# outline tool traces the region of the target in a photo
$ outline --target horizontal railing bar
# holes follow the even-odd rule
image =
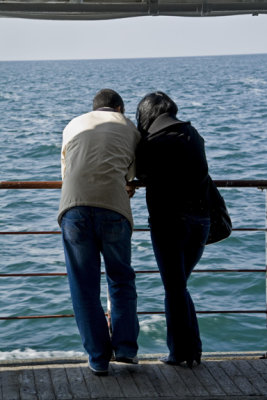
[[[197,314],[266,314],[267,310],[208,310],[202,311],[196,311]],[[0,320],[8,320],[29,319],[37,319],[58,318],[67,318],[74,317],[74,314],[63,314],[61,315],[40,315],[22,316],[4,317],[0,317]],[[166,313],[163,311],[140,311],[136,313],[139,315],[163,315]],[[106,316],[108,315],[106,312]]]
[[[55,276],[67,276],[67,273],[25,273],[21,274],[17,273],[10,273],[5,274],[0,274],[0,277],[43,277],[48,276],[46,277]]]
[[[60,189],[62,185],[62,181],[0,181],[0,189]],[[267,188],[267,180],[214,180],[215,184],[219,187],[244,187]],[[138,180],[127,183],[131,186],[137,187],[144,187],[146,186],[143,182]]]
[[[62,181],[1,181],[0,184],[0,189],[60,189],[62,185]]]
[[[2,231],[1,233],[0,231],[0,235],[30,235],[34,234],[39,235],[61,234],[61,231]],[[267,232],[267,228],[234,228],[231,230],[236,231],[250,231],[254,232],[259,231]],[[146,228],[134,228],[133,231],[136,232],[147,232],[151,230],[147,228]]]
[[[0,231],[0,235],[21,235],[34,234],[38,235],[55,234],[61,234],[61,231],[2,231],[1,233]]]
[[[197,314],[240,314],[251,314],[255,313],[259,314],[267,314],[267,310],[204,310],[202,311],[196,311]],[[142,312],[138,312],[136,313],[140,315],[151,314],[165,314],[165,312],[163,311],[156,311],[148,312],[144,311]]]
[[[0,231],[0,235],[22,235],[33,234],[42,235],[57,234],[61,234],[61,231],[2,231],[1,233]],[[137,228],[133,230],[139,232],[149,231],[149,229],[147,228]]]
[[[261,272],[265,273],[267,269],[212,269],[200,270],[198,269],[191,272],[196,273],[223,273],[248,272]],[[4,274],[0,273],[0,277],[44,277],[67,276],[67,273],[21,273],[23,274],[17,273],[8,273]],[[143,270],[139,271],[135,271],[136,274],[154,274],[159,273],[159,270]],[[103,276],[106,272],[100,272]]]
[[[61,315],[47,315],[29,316],[23,316],[5,317],[0,317],[0,320],[10,320],[27,319],[38,319],[55,318],[67,318],[74,317],[74,314],[65,314]]]

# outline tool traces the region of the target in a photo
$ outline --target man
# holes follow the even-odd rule
[[[63,182],[58,221],[62,228],[63,244],[74,313],[84,348],[89,353],[89,366],[95,375],[107,375],[109,363],[113,353],[117,362],[137,363],[137,341],[139,326],[136,310],[137,301],[134,271],[131,266],[131,237],[133,224],[129,196],[126,189],[127,182],[133,179],[135,174],[134,157],[136,146],[139,140],[139,133],[132,122],[124,116],[124,103],[119,94],[109,89],[104,89],[97,93],[93,101],[93,111],[74,118],[64,129],[61,160]],[[112,337],[110,337],[107,323],[100,299],[100,269],[101,265],[100,254],[103,256],[111,302]]]

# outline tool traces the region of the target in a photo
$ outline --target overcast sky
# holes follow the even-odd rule
[[[267,15],[256,16],[246,15],[245,16],[207,17],[190,18],[186,17],[145,17],[100,21],[52,21],[17,19],[0,18],[0,60],[70,59],[128,58],[145,57],[169,57],[207,55],[242,54],[267,53]]]

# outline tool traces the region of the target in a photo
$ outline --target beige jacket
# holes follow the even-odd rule
[[[140,139],[140,135],[133,123],[122,114],[114,111],[93,111],[74,118],[63,131],[63,139],[61,157],[61,167],[63,180],[58,219],[60,225],[63,214],[69,209],[76,206],[93,206],[113,210],[125,216],[133,227],[133,222],[129,198],[125,187],[126,183],[135,177],[135,152],[136,146]]]

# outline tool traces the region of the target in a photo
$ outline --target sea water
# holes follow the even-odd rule
[[[267,179],[267,54],[257,55],[174,58],[100,60],[0,62],[0,138],[1,142],[0,161],[1,169],[0,180],[59,181],[62,130],[73,117],[91,110],[93,97],[98,90],[105,87],[116,89],[125,101],[126,114],[134,123],[137,104],[146,93],[157,90],[163,90],[178,103],[180,120],[190,120],[204,138],[211,177],[215,179]],[[196,269],[229,269],[233,272],[209,273],[211,272],[193,273],[189,283],[189,289],[198,311],[211,310],[265,310],[265,273],[234,272],[234,269],[265,269],[265,231],[251,232],[234,231],[230,238],[220,243],[207,246],[204,255]],[[0,359],[84,354],[74,318],[51,319],[0,320]],[[65,276],[51,277],[0,277],[0,317],[34,315],[73,314],[67,279]],[[204,351],[266,351],[266,314],[229,314],[198,314]],[[0,235],[0,273],[38,273],[65,272],[61,235]],[[59,230],[56,217],[61,190],[0,190],[0,231],[34,231]],[[230,212],[234,228],[265,228],[265,192],[255,188],[221,188]],[[160,314],[140,315],[141,329],[139,339],[140,353],[167,353],[165,339],[166,332],[164,315]],[[138,311],[164,311],[164,296],[159,274],[137,274]],[[132,262],[136,270],[153,270],[157,269],[151,246],[149,232],[134,232],[132,242]],[[147,212],[145,204],[145,188],[139,188],[131,202],[136,228],[147,228]],[[104,275],[102,281],[102,302],[106,306],[106,285]],[[178,179],[173,185],[180,185]]]

